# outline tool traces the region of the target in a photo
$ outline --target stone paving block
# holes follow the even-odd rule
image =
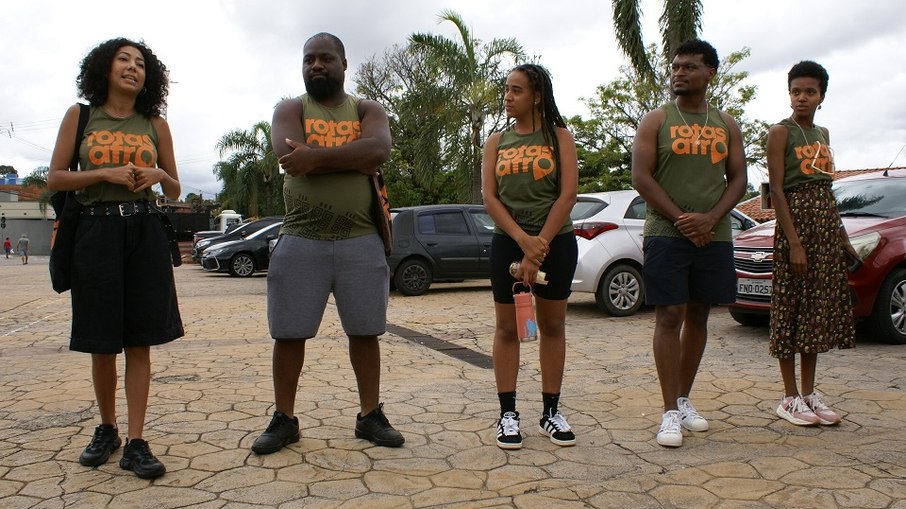
[[[153,496],[146,490],[139,490],[114,496],[108,506],[113,507],[127,507],[137,509],[157,509],[163,507],[186,507],[216,499],[215,494],[196,489],[184,488],[173,488],[160,486],[153,489]]]
[[[784,488],[784,484],[780,482],[750,478],[726,477],[717,477],[709,480],[701,486],[721,499],[737,499],[753,501],[761,500],[761,499]]]
[[[434,486],[429,478],[411,475],[406,475],[389,472],[372,471],[364,473],[363,481],[372,493],[405,496],[407,497],[430,489]]]

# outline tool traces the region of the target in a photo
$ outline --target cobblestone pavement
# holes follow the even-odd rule
[[[495,447],[493,429],[498,410],[492,372],[456,357],[464,352],[478,359],[490,354],[493,314],[488,282],[437,285],[424,297],[391,296],[389,318],[398,333],[383,336],[382,397],[387,415],[408,440],[402,449],[378,448],[352,436],[358,401],[346,346],[333,306],[329,306],[318,338],[310,342],[297,401],[303,440],[277,453],[258,457],[248,449],[272,413],[271,346],[265,319],[265,276],[241,280],[207,273],[189,263],[175,270],[187,337],[153,350],[152,386],[145,436],[169,471],[162,478],[147,482],[117,467],[121,449],[101,468],[80,467],[76,459],[98,423],[87,355],[68,352],[69,296],[51,292],[45,258],[34,256],[26,267],[16,259],[0,260],[0,508],[107,507],[111,508],[382,507],[819,508],[906,508],[906,349],[861,338],[858,348],[819,356],[819,387],[828,403],[846,415],[838,427],[800,428],[774,417],[773,411],[782,389],[776,364],[767,354],[766,329],[737,326],[723,308],[713,312],[709,343],[692,398],[701,413],[711,421],[711,431],[687,435],[683,447],[672,451],[656,445],[660,398],[651,352],[652,310],[617,320],[597,313],[592,295],[573,295],[568,308],[568,358],[561,407],[578,435],[578,445],[561,449],[539,434],[532,421],[541,409],[537,342],[524,344],[519,390],[525,440],[523,450],[506,452]],[[126,429],[123,388],[117,396],[120,429]]]

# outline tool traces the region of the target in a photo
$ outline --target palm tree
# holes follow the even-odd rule
[[[223,135],[218,141],[216,146],[221,158],[227,157],[215,164],[213,171],[216,177],[225,184],[221,196],[221,205],[226,208],[232,208],[250,216],[259,216],[259,208],[263,205],[263,215],[281,214],[283,210],[282,195],[282,176],[279,172],[279,165],[271,143],[270,124],[265,121],[260,121],[249,130],[235,129]]]
[[[523,48],[515,38],[495,39],[484,45],[472,35],[462,18],[455,11],[445,10],[439,16],[439,22],[449,21],[455,25],[460,38],[456,40],[434,34],[418,33],[410,34],[409,41],[416,49],[425,51],[429,64],[436,74],[439,81],[453,90],[451,96],[459,99],[449,104],[447,114],[457,116],[459,126],[464,132],[466,153],[462,164],[470,176],[470,191],[472,203],[481,203],[481,152],[486,128],[490,124],[500,125],[502,116],[501,109],[502,85],[505,69],[500,68],[506,63],[517,62],[524,58]]]
[[[613,0],[613,20],[618,43],[621,49],[629,59],[631,65],[638,75],[652,82],[656,80],[656,73],[654,69],[657,63],[650,60],[643,40],[641,26],[641,0]],[[695,38],[700,30],[703,11],[701,0],[663,0],[664,9],[659,20],[659,24],[662,37],[662,53],[668,60],[672,56],[675,50],[683,41]]]

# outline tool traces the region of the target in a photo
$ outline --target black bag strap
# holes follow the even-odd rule
[[[80,147],[89,118],[90,106],[82,103],[78,103],[80,108],[79,113],[77,132],[76,133],[73,154],[69,167],[70,171],[78,171]]]

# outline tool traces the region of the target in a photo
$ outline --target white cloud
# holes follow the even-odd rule
[[[217,157],[215,141],[230,129],[251,127],[258,120],[269,120],[276,100],[302,92],[301,46],[310,35],[324,30],[336,34],[346,43],[348,61],[347,90],[359,64],[396,44],[403,44],[412,32],[431,32],[457,38],[451,23],[437,24],[439,12],[453,8],[466,21],[475,36],[483,40],[513,37],[552,71],[558,104],[565,115],[587,113],[579,98],[593,96],[596,87],[614,78],[625,62],[614,40],[609,3],[590,0],[561,1],[538,0],[458,1],[345,1],[342,5],[284,0],[270,2],[161,0],[152,4],[111,4],[94,0],[63,2],[34,0],[4,3],[0,27],[0,133],[0,164],[13,164],[23,175],[48,162],[63,111],[76,100],[74,79],[82,56],[98,42],[116,36],[144,39],[171,71],[172,84],[168,110],[184,192],[214,193],[221,188],[210,170]],[[722,55],[749,46],[753,55],[742,64],[760,90],[748,113],[750,117],[775,121],[789,114],[785,72],[800,59],[816,59],[828,68],[831,78],[827,101],[816,120],[830,128],[840,168],[886,166],[906,142],[906,100],[901,92],[906,84],[906,17],[898,0],[879,0],[868,3],[832,0],[816,4],[798,4],[780,0],[759,1],[705,0],[702,37],[713,43]],[[643,0],[645,41],[659,43],[657,21],[663,3],[658,0]],[[906,165],[906,154],[901,154],[895,164]],[[5,132],[11,122],[16,128],[11,137]]]

